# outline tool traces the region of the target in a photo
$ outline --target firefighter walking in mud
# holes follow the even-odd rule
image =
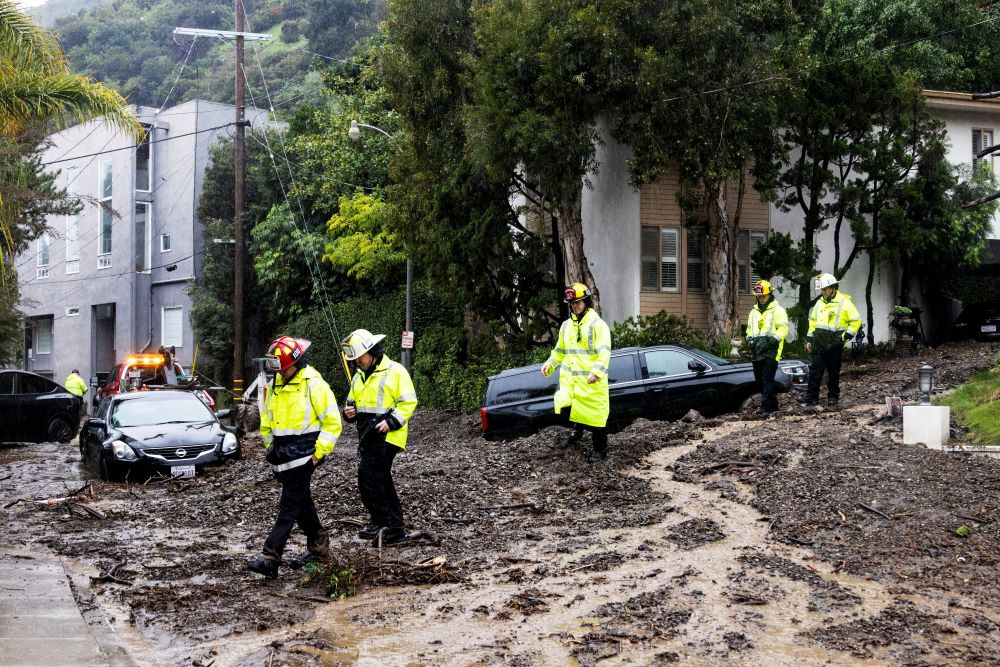
[[[358,536],[371,541],[373,546],[399,543],[406,540],[402,506],[395,487],[391,470],[395,456],[406,449],[408,423],[417,406],[417,397],[409,374],[404,367],[386,356],[382,344],[385,335],[374,335],[366,329],[357,329],[340,343],[346,360],[355,362],[356,371],[351,381],[345,412],[346,421],[357,424],[359,440],[359,457],[358,480],[360,496],[371,521],[358,532]]]
[[[753,285],[753,292],[758,304],[750,310],[746,332],[747,340],[752,357],[754,375],[761,393],[762,401],[755,414],[761,415],[775,412],[779,409],[774,380],[782,352],[784,340],[788,332],[788,319],[786,311],[775,299],[770,281],[760,280]]]
[[[606,426],[610,410],[608,375],[611,352],[611,339],[609,327],[592,308],[592,292],[583,283],[575,283],[564,290],[565,301],[570,305],[571,316],[561,326],[557,343],[550,356],[540,370],[547,378],[556,368],[560,368],[559,387],[554,396],[554,410],[558,415],[566,407],[570,408],[569,421],[574,428],[570,441],[579,441],[585,428],[592,432],[593,450],[587,462],[596,463],[608,457],[608,443]]]
[[[825,273],[815,277],[814,284],[820,295],[809,314],[806,348],[812,354],[807,392],[799,401],[805,406],[818,405],[820,386],[824,372],[827,372],[827,406],[838,406],[840,393],[840,374],[844,344],[852,340],[862,325],[861,317],[850,296],[838,291],[839,285],[833,274]]]
[[[293,567],[300,567],[309,562],[325,560],[329,557],[329,536],[321,522],[311,494],[311,481],[314,470],[333,451],[342,429],[339,410],[333,393],[318,371],[303,362],[311,343],[307,340],[282,336],[270,344],[266,357],[267,370],[275,372],[274,379],[267,388],[262,410],[260,430],[267,453],[266,458],[282,487],[277,516],[260,555],[249,562],[248,569],[269,578],[275,578],[292,528],[296,522],[307,537],[307,553],[288,562]]]
[[[85,416],[87,412],[86,406],[86,402],[82,400],[85,394],[88,392],[89,388],[87,384],[80,375],[78,369],[73,369],[66,379],[64,385],[67,391],[80,398],[82,403],[81,412],[81,417]]]

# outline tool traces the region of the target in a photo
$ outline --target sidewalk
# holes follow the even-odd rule
[[[0,667],[41,666],[91,666],[132,665],[131,660],[116,646],[105,646],[84,619],[77,605],[65,571],[59,559],[52,555],[40,552],[16,552],[0,549]]]

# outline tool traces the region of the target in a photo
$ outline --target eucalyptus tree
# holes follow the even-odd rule
[[[748,194],[747,175],[782,149],[778,137],[779,106],[787,94],[786,72],[796,53],[785,41],[796,18],[788,3],[777,0],[692,0],[636,3],[622,1],[618,24],[618,67],[631,73],[615,79],[620,89],[613,97],[617,107],[615,135],[635,150],[630,173],[634,184],[650,182],[675,166],[680,174],[682,193],[680,202],[688,224],[705,225],[708,257],[709,341],[725,344],[735,332],[738,323],[736,241],[743,201]],[[729,194],[729,184],[736,184],[734,201]]]

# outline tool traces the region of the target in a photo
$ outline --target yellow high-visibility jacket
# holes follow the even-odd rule
[[[611,339],[609,327],[593,309],[588,308],[580,319],[572,316],[562,324],[557,343],[546,363],[560,369],[559,387],[554,397],[554,408],[558,415],[564,407],[570,407],[570,422],[597,427],[605,427],[610,411],[608,375],[611,352]],[[587,377],[591,372],[599,379],[593,384],[587,384]]]
[[[65,388],[71,393],[77,396],[82,396],[87,393],[89,388],[85,381],[77,373],[70,373],[67,377],[64,383]]]
[[[862,324],[861,316],[849,295],[839,291],[829,300],[820,297],[810,311],[808,332],[807,337],[812,344],[814,352],[826,350],[836,346],[843,345],[845,332],[852,336],[856,335]]]
[[[261,416],[260,430],[266,448],[275,447],[277,456],[273,458],[286,469],[309,462],[311,456],[321,459],[333,451],[342,430],[340,415],[335,396],[318,371],[307,365],[297,373],[288,383],[284,383],[280,374],[276,374],[273,383],[268,386]]]
[[[366,376],[359,370],[353,376],[348,398],[354,401],[358,414],[372,415],[381,418],[390,416],[401,426],[397,429],[391,430],[386,434],[386,442],[405,450],[408,433],[408,422],[414,413],[418,403],[412,381],[405,367],[384,355],[375,369]]]
[[[784,308],[772,297],[763,310],[756,304],[750,311],[746,332],[747,340],[754,359],[757,360],[773,356],[775,360],[780,361],[783,348],[783,343],[788,331],[788,317]]]

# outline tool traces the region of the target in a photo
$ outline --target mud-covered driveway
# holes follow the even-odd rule
[[[327,602],[322,584],[290,570],[268,583],[242,569],[270,527],[278,494],[253,436],[245,442],[245,459],[197,478],[118,486],[88,479],[72,446],[40,445],[0,449],[0,500],[3,544],[46,546],[65,558],[75,576],[78,599],[93,621],[110,624],[139,664],[190,665],[428,664],[693,664],[995,664],[1000,662],[1000,528],[1000,460],[942,453],[900,444],[901,423],[883,418],[885,394],[916,397],[916,368],[925,359],[937,368],[939,386],[946,388],[995,363],[1000,346],[967,344],[941,347],[918,359],[886,360],[846,369],[841,409],[805,411],[790,404],[777,417],[667,423],[641,421],[611,437],[612,459],[592,467],[559,429],[511,442],[483,442],[473,417],[419,412],[412,425],[410,446],[394,467],[410,531],[425,531],[415,543],[377,551],[353,537],[363,512],[356,490],[356,460],[350,427],[329,464],[320,468],[313,484],[321,515],[336,537],[340,570],[354,568],[358,595]],[[294,535],[291,551],[303,547],[302,535]],[[29,501],[68,497],[51,505]]]

